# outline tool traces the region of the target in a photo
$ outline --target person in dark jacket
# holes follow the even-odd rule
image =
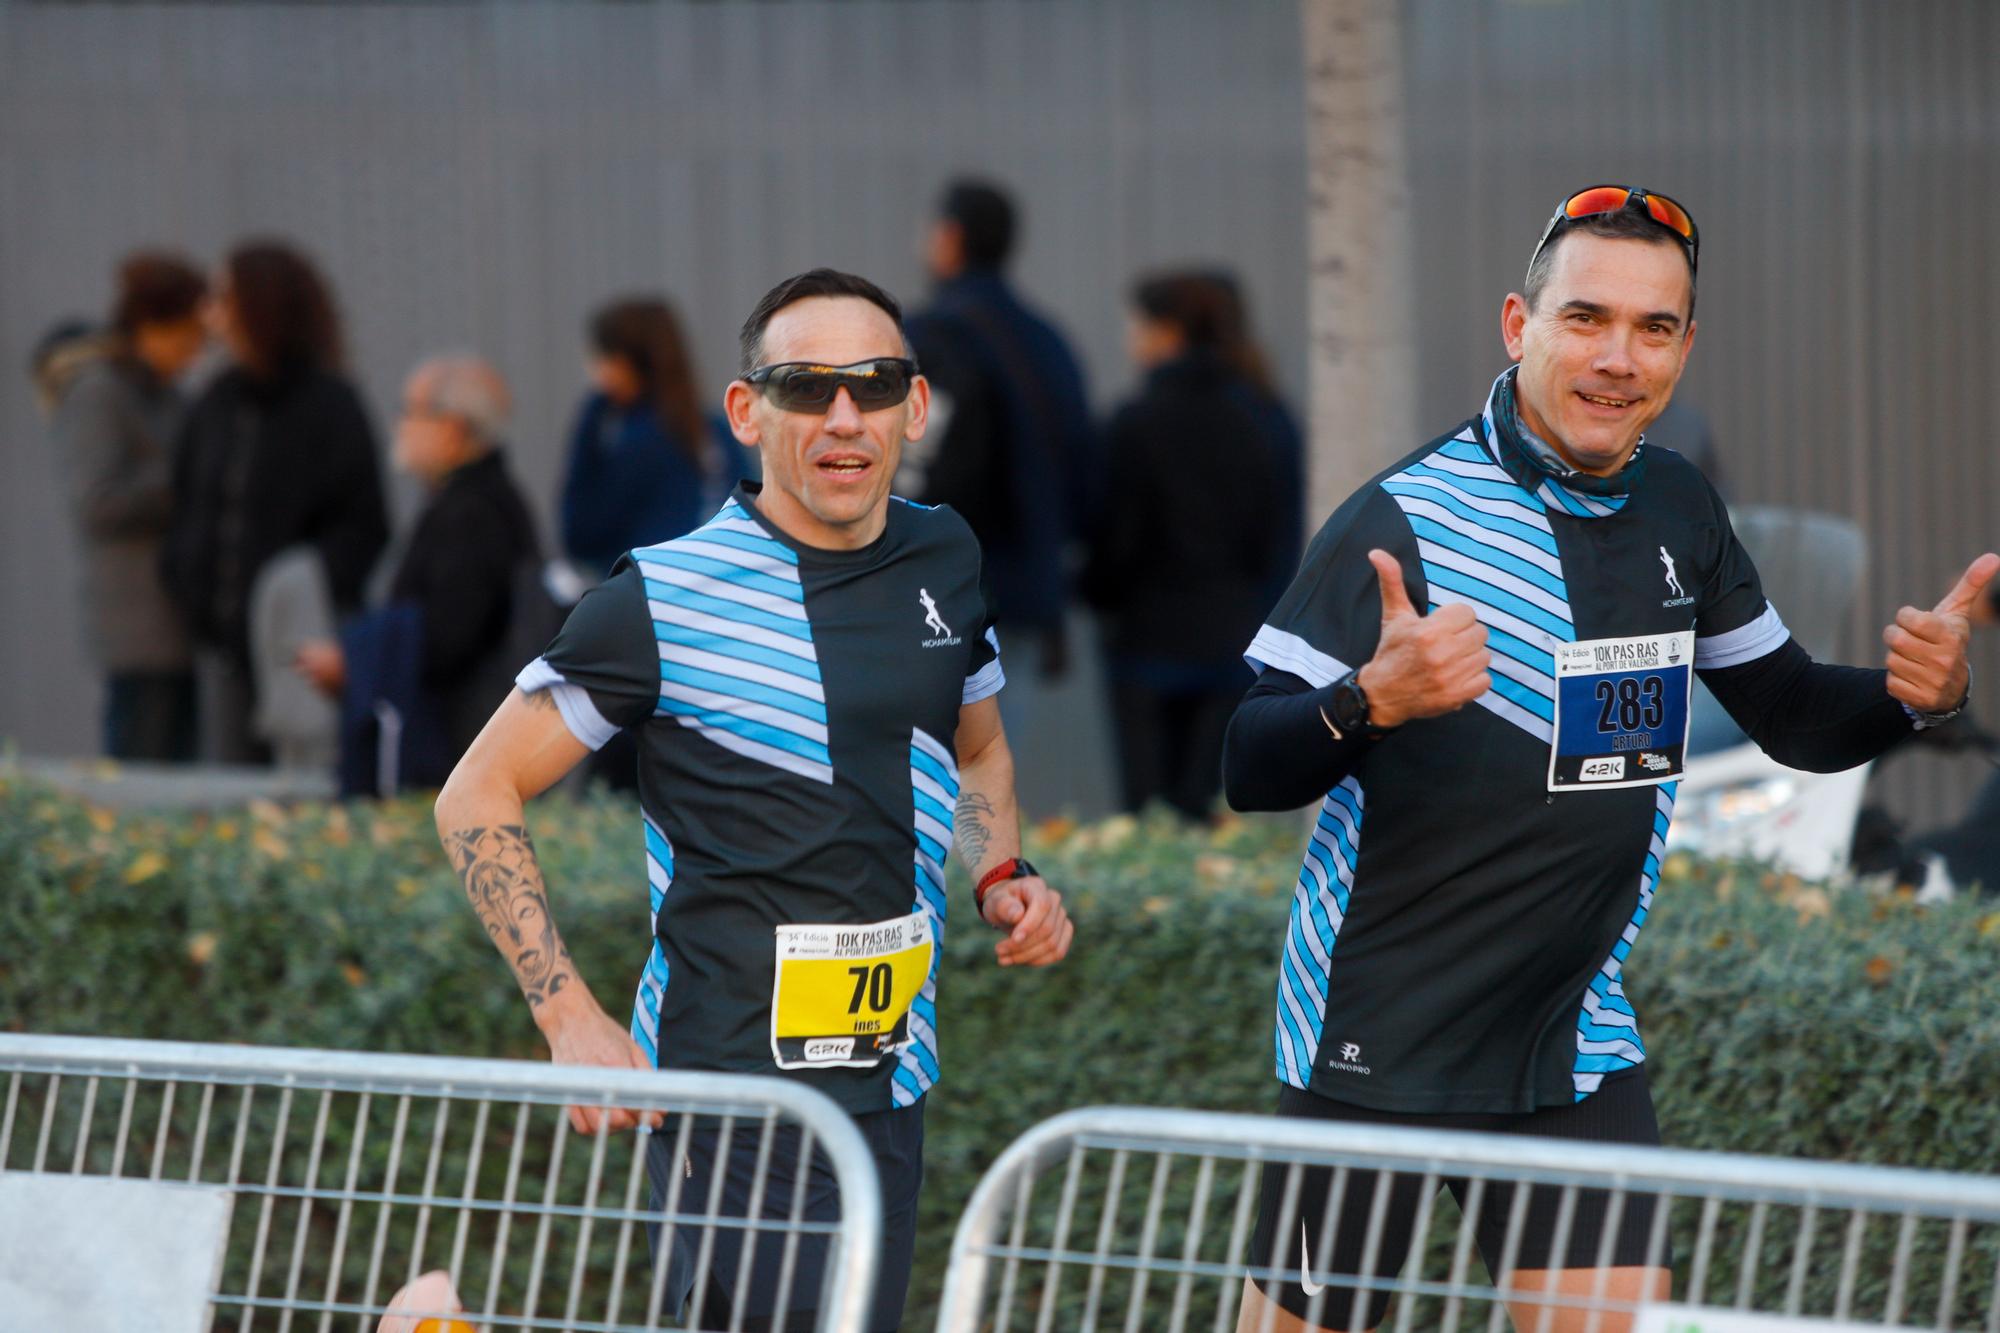
[[[486,362],[464,355],[428,359],[409,376],[394,446],[395,466],[422,483],[429,495],[388,584],[387,605],[356,619],[359,627],[388,609],[410,626],[415,671],[397,671],[391,663],[355,661],[340,641],[312,641],[299,648],[296,668],[325,694],[372,692],[369,681],[401,674],[414,682],[414,697],[400,701],[405,726],[422,734],[423,743],[410,748],[399,786],[438,786],[510,688],[521,663],[496,659],[506,642],[522,571],[540,565],[539,547],[530,511],[507,467],[502,444],[512,406],[505,380]],[[355,633],[352,625],[346,641],[395,647],[402,634]]]
[[[1299,424],[1278,393],[1267,359],[1253,334],[1247,305],[1233,272],[1217,269],[1189,272],[1187,280],[1204,285],[1211,296],[1218,348],[1224,361],[1234,371],[1240,397],[1259,418],[1267,438],[1276,446],[1281,490],[1288,499],[1273,518],[1279,530],[1275,535],[1277,556],[1273,582],[1262,602],[1269,607],[1282,595],[1300,561],[1304,546],[1305,448]]]
[[[909,338],[938,404],[931,439],[914,443],[899,475],[898,492],[925,503],[952,505],[972,526],[985,554],[984,576],[1002,636],[1011,628],[1037,638],[1042,675],[1058,678],[1066,669],[1068,653],[1063,621],[1070,590],[1065,554],[1079,543],[1089,521],[1096,446],[1081,369],[1058,329],[1020,299],[1003,274],[1017,231],[1015,208],[1005,192],[985,181],[960,180],[947,187],[930,233],[926,261],[936,284],[930,304],[909,321]]]
[[[251,665],[248,608],[258,575],[274,556],[295,545],[310,546],[322,562],[328,595],[336,615],[359,609],[367,575],[387,541],[388,527],[374,432],[358,393],[342,374],[338,318],[328,288],[308,260],[284,244],[256,241],[233,250],[223,266],[215,322],[234,363],[210,384],[191,409],[175,446],[174,517],[164,553],[165,577],[197,644],[208,758],[237,763],[268,763],[268,751],[253,728],[257,685]]]
[[[1287,537],[1275,517],[1300,501],[1284,484],[1284,442],[1271,427],[1270,413],[1245,385],[1223,294],[1201,274],[1167,274],[1139,281],[1133,292],[1132,354],[1146,374],[1138,394],[1114,413],[1107,431],[1110,473],[1100,530],[1084,578],[1084,594],[1102,614],[1107,680],[1124,805],[1133,812],[1158,799],[1190,819],[1206,819],[1220,790],[1223,741],[1233,709],[1252,680],[1240,650],[1260,622],[1272,583],[1285,572]]]
[[[53,430],[83,555],[84,598],[92,651],[106,679],[102,745],[107,756],[123,760],[186,761],[195,757],[195,688],[188,636],[161,580],[160,555],[172,511],[170,447],[186,403],[176,385],[200,355],[207,339],[202,317],[207,285],[201,271],[177,256],[142,251],[123,260],[108,335],[93,342],[97,353],[74,367],[53,410]]]
[[[593,390],[581,407],[572,435],[560,507],[564,551],[598,579],[627,551],[684,535],[712,516],[744,474],[744,452],[699,405],[699,391],[678,320],[669,304],[657,298],[635,298],[612,303],[594,314],[588,326]]]

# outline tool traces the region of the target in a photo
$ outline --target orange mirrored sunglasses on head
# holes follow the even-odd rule
[[[1576,192],[1567,198],[1551,218],[1531,257],[1529,269],[1563,223],[1588,217],[1624,211],[1638,212],[1676,234],[1686,250],[1692,272],[1698,265],[1699,231],[1687,210],[1671,198],[1644,189],[1611,185],[1599,185]]]

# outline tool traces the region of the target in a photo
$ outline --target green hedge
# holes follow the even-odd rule
[[[7,1029],[475,1055],[541,1056],[527,1011],[454,884],[421,803],[250,809],[218,815],[134,816],[87,808],[30,785],[0,783],[0,1025]],[[1672,862],[1626,982],[1646,1029],[1663,1132],[1674,1145],[1990,1171],[2000,1133],[2000,914],[1974,900],[1939,906],[1825,890],[1752,869],[1699,866]],[[1304,831],[1298,820],[1232,821],[1213,831],[1118,819],[1080,828],[1055,820],[1036,829],[1029,851],[1070,898],[1079,925],[1075,954],[1060,968],[1028,972],[993,966],[991,933],[961,924],[949,935],[940,1009],[945,1080],[928,1113],[928,1172],[911,1329],[925,1326],[954,1219],[982,1167],[1021,1129],[1068,1106],[1115,1101],[1265,1111],[1274,1097],[1270,1028],[1276,956]],[[578,964],[609,1011],[621,1014],[647,949],[643,860],[634,809],[618,800],[546,801],[530,813],[556,911]]]

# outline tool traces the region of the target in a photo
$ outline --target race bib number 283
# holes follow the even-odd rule
[[[1557,695],[1547,788],[1552,792],[1658,784],[1678,778],[1683,772],[1688,729],[1694,633],[1690,630],[1666,634],[1594,640],[1558,645],[1555,654]]]

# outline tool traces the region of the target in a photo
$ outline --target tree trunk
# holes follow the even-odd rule
[[[1411,256],[1405,137],[1402,0],[1301,0],[1306,76],[1309,293],[1309,442],[1307,531],[1312,532],[1360,483],[1415,445]]]

